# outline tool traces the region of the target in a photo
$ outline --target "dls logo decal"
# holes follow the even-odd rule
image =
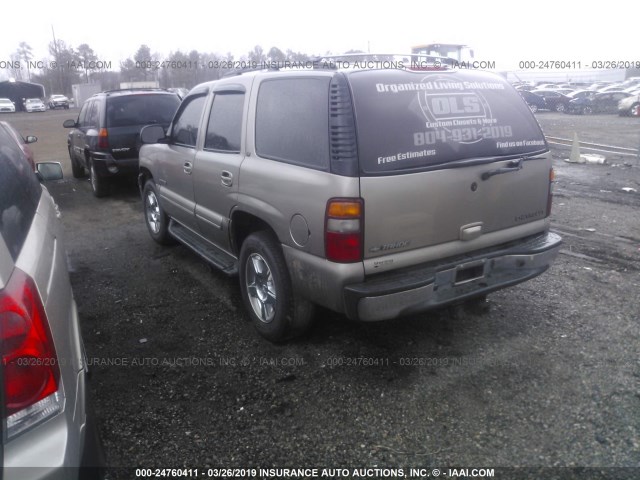
[[[451,94],[425,94],[425,103],[428,111],[434,120],[451,120],[465,118],[483,118],[485,115],[481,100],[475,93],[453,93]]]
[[[420,107],[425,118],[427,128],[438,130],[443,130],[450,134],[452,128],[469,126],[477,127],[494,122],[489,104],[481,92],[465,90],[464,86],[459,82],[452,82],[449,78],[443,77],[431,78],[425,77],[423,82],[427,81],[434,87],[417,93]],[[473,140],[458,142],[461,143],[472,143],[482,140],[475,135]]]

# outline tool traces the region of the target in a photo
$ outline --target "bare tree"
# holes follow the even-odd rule
[[[24,61],[27,67],[28,79],[29,83],[31,81],[30,68],[30,62],[33,57],[32,51],[32,47],[23,41],[24,42],[20,42],[17,52],[16,52],[19,58]]]
[[[97,57],[92,48],[87,44],[82,44],[78,46],[76,54],[79,61],[84,71],[85,75],[85,82],[89,84],[88,75],[88,70],[94,70]]]

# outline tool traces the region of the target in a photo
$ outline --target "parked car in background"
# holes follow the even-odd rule
[[[535,113],[539,110],[544,110],[548,109],[547,105],[543,97],[539,96],[532,92],[528,91],[520,90],[519,92],[522,97],[525,101],[531,110],[531,111]]]
[[[548,109],[559,112],[564,112],[568,106],[570,101],[570,98],[554,90],[544,89],[537,89],[531,92],[542,97],[543,97],[548,108]]]
[[[513,85],[517,91],[530,91],[535,89],[535,87],[531,84],[524,82],[513,83]]]
[[[621,100],[631,95],[623,92],[608,92],[606,93],[597,93],[592,96],[587,96],[571,100],[567,109],[567,113],[589,114],[600,113],[616,113],[618,110],[618,105]]]
[[[50,96],[48,103],[50,109],[56,109],[58,108],[69,109],[69,100],[65,95],[55,94]]]
[[[10,99],[6,98],[0,98],[0,113],[15,113],[16,110],[15,105]]]
[[[12,136],[16,143],[21,149],[27,160],[35,172],[35,167],[34,156],[33,152],[28,145],[29,144],[37,142],[37,137],[32,135],[24,137],[9,123],[5,121],[0,121],[0,129],[3,129],[7,132]]]
[[[85,101],[76,120],[71,119],[64,122],[63,127],[73,129],[68,136],[68,149],[72,167],[73,176],[77,178],[83,177],[88,169],[94,196],[101,197],[109,193],[109,177],[116,175],[138,175],[138,155],[140,130],[146,125],[157,124],[164,128],[168,127],[181,101],[179,95],[160,89],[127,89],[102,92],[94,95]]]
[[[567,96],[571,93],[575,91],[575,89],[574,88],[560,87],[556,87],[558,88],[554,88],[550,89],[552,90]]]
[[[535,118],[515,90],[501,76],[473,71],[339,70],[249,72],[195,86],[184,99],[168,131],[158,125],[145,126],[141,134],[139,183],[144,203],[144,219],[150,236],[161,245],[177,239],[227,274],[239,276],[241,296],[250,319],[260,334],[272,341],[282,341],[305,332],[312,323],[315,303],[343,314],[352,320],[380,321],[482,297],[492,291],[522,282],[544,272],[558,253],[561,239],[549,230],[553,170],[546,140]],[[425,95],[426,87],[438,84],[438,90]]]
[[[598,81],[600,82],[595,82],[590,85],[589,85],[587,89],[592,90],[596,90],[596,91],[609,86],[614,82],[606,81]]]
[[[580,90],[576,90],[566,95],[572,100],[573,100],[586,97],[590,97],[596,94],[598,92],[591,90],[582,89]]]
[[[624,92],[625,88],[618,84],[615,84],[598,89],[598,93],[619,92]]]
[[[636,95],[631,95],[619,101],[617,109],[619,115],[624,116],[632,116],[636,117],[640,116],[640,94],[634,94]]]
[[[0,466],[4,480],[23,479],[60,479],[99,478],[103,461],[102,451],[88,401],[86,379],[87,368],[76,307],[70,283],[58,209],[48,192],[38,181],[38,177],[44,180],[62,178],[60,163],[37,164],[37,174],[24,156],[19,144],[4,128],[0,128],[0,408],[2,427]]]
[[[30,98],[25,101],[24,107],[26,112],[30,113],[31,112],[46,112],[46,107],[44,103],[41,99],[37,98]]]
[[[534,90],[538,90],[553,89],[557,88],[557,84],[553,83],[543,83],[536,85],[536,86]]]

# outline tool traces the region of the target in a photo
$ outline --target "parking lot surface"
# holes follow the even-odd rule
[[[66,180],[48,186],[62,211],[71,272],[92,376],[91,387],[112,478],[131,478],[130,468],[404,468],[408,468],[589,467],[579,478],[639,478],[640,454],[640,164],[636,158],[610,156],[604,166],[564,163],[569,151],[554,150],[557,179],[551,225],[565,238],[562,252],[550,270],[534,280],[490,295],[486,304],[470,308],[455,307],[413,317],[373,324],[351,323],[339,315],[320,310],[309,336],[284,345],[272,345],[259,337],[244,316],[237,280],[212,270],[185,246],[162,247],[151,241],[143,221],[141,200],[134,182],[117,182],[109,198],[93,198],[88,181],[72,179],[62,121],[77,114],[75,110],[3,115],[23,133],[39,136],[33,147],[37,161],[62,161]],[[605,115],[577,116],[543,112],[537,117],[547,135],[570,138],[577,131],[580,140],[636,148],[640,143],[639,119]],[[557,469],[545,478],[572,478],[573,472]],[[516,469],[513,478],[542,478]]]

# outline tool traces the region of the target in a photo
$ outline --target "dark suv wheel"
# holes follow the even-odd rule
[[[108,180],[104,177],[99,174],[95,166],[95,162],[92,160],[90,164],[90,180],[93,193],[98,198],[106,196],[109,192],[109,187]]]
[[[84,166],[80,164],[79,163],[74,157],[72,153],[71,147],[68,148],[68,149],[71,162],[72,172],[74,178],[82,178],[86,176],[86,172]]]

